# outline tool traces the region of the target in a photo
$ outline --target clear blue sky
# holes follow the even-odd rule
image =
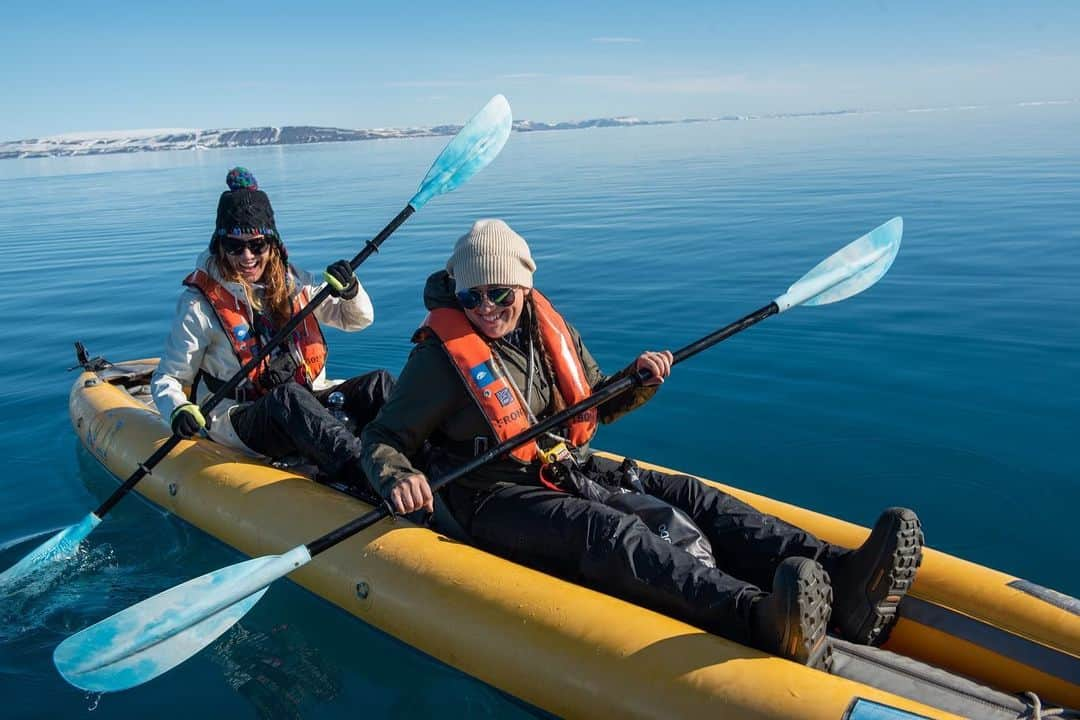
[[[662,0],[501,2],[470,1],[358,2],[152,2],[7,0],[0,11],[0,139],[19,139],[75,131],[178,127],[211,128],[298,124],[369,128],[461,122],[494,92],[506,94],[520,119],[565,120],[621,115],[653,119],[752,113],[1004,103],[1080,98],[1080,1],[1022,2],[755,2],[666,2]]]

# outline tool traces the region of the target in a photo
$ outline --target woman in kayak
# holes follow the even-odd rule
[[[866,543],[855,551],[832,546],[690,476],[640,470],[632,463],[616,463],[587,451],[598,422],[609,423],[650,399],[672,370],[671,352],[644,352],[620,375],[647,370],[651,380],[576,417],[557,434],[523,445],[446,488],[443,496],[452,515],[476,544],[499,555],[575,580],[684,620],[712,632],[803,663],[820,666],[828,662],[828,619],[843,637],[862,644],[882,641],[921,559],[922,534],[916,515],[898,507],[883,512]],[[423,469],[454,467],[581,400],[607,381],[576,331],[532,285],[535,265],[525,241],[502,220],[479,220],[457,242],[445,270],[429,276],[423,297],[430,314],[414,337],[415,346],[387,403],[363,433],[364,470],[398,514],[435,507]],[[683,511],[705,534],[716,562],[668,541],[617,500],[625,495],[619,486],[647,494]]]
[[[155,404],[178,436],[189,438],[208,430],[209,438],[226,445],[273,458],[299,453],[315,462],[328,477],[364,490],[358,436],[325,407],[332,392],[342,393],[344,413],[360,428],[376,415],[393,384],[393,377],[382,369],[338,383],[327,380],[324,368],[327,351],[319,322],[348,331],[361,331],[375,319],[371,302],[346,259],[329,265],[321,281],[289,264],[269,199],[248,170],[237,166],[226,175],[229,189],[220,195],[215,229],[208,250],[199,255],[196,270],[187,276],[162,359],[151,381]],[[331,297],[317,307],[240,385],[205,418],[196,404],[220,388],[322,288],[323,281],[330,286]]]

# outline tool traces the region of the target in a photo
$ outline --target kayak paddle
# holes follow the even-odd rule
[[[499,153],[509,136],[512,122],[510,106],[504,96],[496,95],[459,131],[433,163],[418,190],[401,212],[351,260],[350,265],[355,270],[402,224],[433,197],[452,191],[490,163]],[[174,434],[144,462],[140,464],[134,473],[94,511],[83,518],[80,522],[57,533],[0,575],[0,588],[23,578],[45,563],[70,558],[80,543],[96,527],[115,504],[176,447],[182,438]],[[199,406],[203,416],[229,395],[267,355],[290,335],[296,327],[331,294],[328,284],[321,290],[223,385]]]
[[[251,609],[266,592],[269,584],[309,562],[313,557],[389,516],[386,506],[379,506],[353,521],[284,554],[259,557],[217,570],[150,597],[65,639],[56,649],[52,659],[65,681],[89,692],[108,692],[124,690],[146,682],[180,664],[216,639]],[[767,306],[673,353],[676,364],[768,317],[800,304],[819,305],[840,301],[870,287],[885,274],[899,250],[903,222],[898,216],[858,239],[823,261]],[[434,492],[509,451],[648,379],[648,371],[627,375],[598,389],[592,396],[506,440],[430,484]]]

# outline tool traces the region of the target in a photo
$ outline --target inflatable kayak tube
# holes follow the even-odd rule
[[[435,658],[544,711],[562,717],[675,718],[784,718],[865,720],[871,718],[1036,718],[1035,704],[1080,708],[1080,601],[1008,575],[929,549],[886,647],[878,650],[836,642],[833,674],[827,674],[723,639],[671,618],[502,559],[403,520],[385,520],[315,558],[288,578],[355,616]],[[364,502],[293,472],[278,469],[206,440],[182,441],[135,489],[149,500],[249,556],[276,554],[314,539],[371,509]],[[157,360],[136,360],[82,373],[70,392],[69,409],[74,429],[89,452],[114,476],[124,479],[170,435],[148,396],[148,382]],[[755,506],[805,528],[832,543],[855,547],[869,534],[865,528],[781,502],[717,484]]]

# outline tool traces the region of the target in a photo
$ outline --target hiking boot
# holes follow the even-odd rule
[[[914,511],[904,508],[889,508],[881,514],[864,544],[838,560],[832,574],[835,601],[832,615],[835,626],[844,639],[864,645],[879,645],[886,640],[895,620],[899,603],[910,587],[922,558],[923,535],[920,522]]]
[[[832,598],[828,575],[816,561],[806,558],[787,558],[777,568],[774,575],[772,592],[755,601],[751,608],[750,623],[751,644],[758,648],[812,667],[828,670],[831,663],[831,655],[826,634]]]

